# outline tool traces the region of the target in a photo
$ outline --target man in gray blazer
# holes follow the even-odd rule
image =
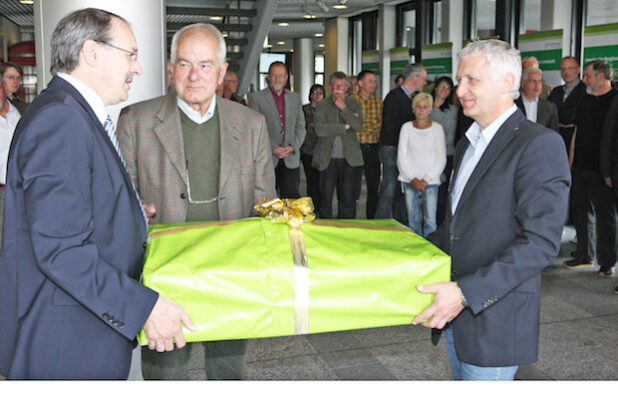
[[[428,239],[452,257],[451,281],[419,286],[419,292],[435,294],[434,303],[415,318],[414,323],[434,328],[432,338],[436,344],[442,328],[454,379],[481,380],[493,379],[512,380],[519,365],[533,363],[538,359],[541,272],[558,253],[563,225],[567,211],[569,189],[571,181],[567,157],[560,135],[526,119],[512,102],[517,97],[521,70],[519,52],[503,41],[488,40],[469,43],[459,54],[457,95],[466,115],[476,120],[457,144],[447,214],[443,223]]]
[[[515,104],[522,110],[528,119],[558,132],[558,111],[556,105],[552,102],[540,98],[543,84],[542,71],[535,67],[530,67],[523,70],[521,85],[521,95],[515,100]]]
[[[306,135],[305,120],[300,98],[298,94],[285,89],[288,78],[288,74],[285,64],[277,61],[270,65],[267,77],[268,87],[260,91],[248,95],[249,106],[264,115],[270,139],[272,154],[272,159],[275,169],[277,191],[280,198],[299,198],[299,186],[300,148],[304,141]]]
[[[318,138],[314,152],[312,166],[320,171],[320,194],[321,198],[319,216],[325,219],[332,218],[332,200],[335,187],[337,187],[338,209],[338,219],[354,219],[356,214],[356,191],[362,175],[363,157],[357,137],[357,132],[362,131],[363,120],[362,105],[356,100],[346,96],[347,78],[344,72],[334,72],[330,78],[330,83],[332,94],[317,104],[314,117],[314,125],[316,134]]]

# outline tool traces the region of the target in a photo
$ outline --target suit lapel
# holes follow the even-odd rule
[[[176,95],[168,95],[161,108],[156,116],[163,122],[154,128],[154,133],[160,141],[166,153],[183,181],[186,183],[186,167],[181,123],[176,102]]]
[[[525,118],[521,112],[515,111],[502,125],[496,133],[477,164],[469,178],[465,186],[459,201],[455,214],[456,216],[464,204],[466,200],[473,192],[477,184],[501,153],[508,145],[511,140],[515,137],[515,132],[519,127],[520,122]]]

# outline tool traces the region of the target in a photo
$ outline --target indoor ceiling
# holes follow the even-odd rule
[[[394,4],[404,2],[401,0],[278,0],[272,25],[268,37],[268,41],[272,46],[271,51],[280,52],[290,51],[293,47],[293,38],[314,38],[315,49],[319,49],[324,39],[314,35],[324,33],[324,20],[342,15],[347,17],[375,9],[382,4]],[[169,24],[202,22],[217,23],[211,20],[209,15],[186,15],[181,12],[182,7],[226,8],[249,9],[253,8],[254,0],[167,0],[168,13],[166,19],[168,23],[168,33],[173,32]],[[0,0],[0,14],[20,27],[21,31],[25,33],[34,33],[32,5],[23,4],[18,0]],[[332,8],[339,3],[344,3],[348,7],[344,9]],[[233,23],[248,23],[242,17],[238,17]],[[305,17],[311,15],[311,20]]]

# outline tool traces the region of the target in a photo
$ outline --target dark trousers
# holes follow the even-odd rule
[[[447,160],[445,168],[443,174],[446,180],[440,184],[438,191],[438,199],[437,218],[436,222],[438,227],[441,224],[445,217],[448,207],[447,208],[448,200],[448,191],[451,175],[453,164],[453,155],[447,156]]]
[[[319,176],[320,172],[316,168],[312,167],[313,155],[301,154],[301,160],[303,165],[304,171],[306,177],[307,191],[307,195],[312,198],[313,203],[315,208],[315,212],[319,211],[320,194],[319,193],[320,188],[319,181]]]
[[[321,200],[320,205],[319,217],[323,219],[328,219],[332,218],[332,202],[335,188],[337,189],[338,207],[338,219],[354,219],[356,215],[356,187],[360,179],[362,167],[352,167],[347,163],[345,159],[331,159],[328,167],[324,170],[320,172],[320,192]]]
[[[367,196],[366,213],[367,219],[374,219],[375,217],[378,200],[379,187],[380,183],[380,172],[379,149],[379,144],[360,144],[361,151],[363,156],[365,180],[367,185]],[[357,201],[359,200],[362,187],[362,175],[358,187]]]
[[[603,268],[613,267],[616,261],[616,208],[614,195],[612,189],[607,186],[599,172],[576,169],[572,169],[573,179],[571,193],[573,208],[573,219],[577,236],[577,250],[576,255],[579,262],[586,262],[586,260],[594,260],[595,254],[595,222],[596,224],[596,254],[599,265]],[[589,220],[590,215],[594,215],[594,220]]]
[[[397,157],[397,146],[381,146],[379,149],[379,159],[382,165],[382,178],[380,186],[380,193],[376,211],[375,218],[380,219],[384,219],[393,218],[399,222],[407,226],[408,224],[407,212],[404,195],[403,188],[397,179],[399,174],[396,161]]]
[[[276,186],[279,198],[299,198],[299,167],[292,169],[286,167],[283,159],[280,158],[275,168],[276,182]]]
[[[205,357],[205,369],[208,380],[239,380],[243,378],[245,369],[245,355],[248,341],[244,339],[239,340],[214,341],[187,343],[185,347],[168,352],[158,352],[150,349],[146,346],[142,346],[142,373],[145,380],[188,380],[189,360],[192,346],[204,345]]]

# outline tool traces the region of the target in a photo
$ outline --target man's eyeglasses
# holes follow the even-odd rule
[[[108,43],[101,41],[94,41],[102,45],[110,47],[124,52],[128,54],[129,54],[130,58],[133,62],[137,61],[138,54],[138,50],[128,50]]]

